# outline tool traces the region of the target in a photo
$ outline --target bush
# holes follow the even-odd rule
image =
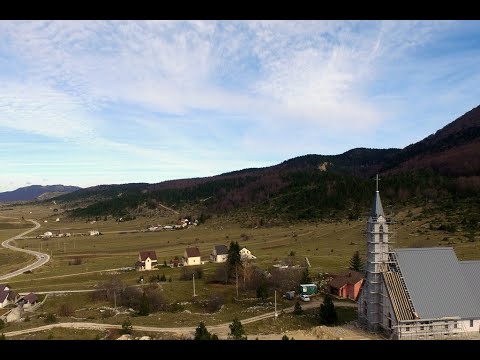
[[[193,279],[193,275],[195,275],[195,279],[201,279],[203,276],[203,269],[201,268],[197,268],[183,267],[181,272],[180,279],[181,280],[191,280]]]
[[[68,264],[71,265],[81,265],[83,261],[81,257],[76,257],[71,260],[70,260]]]
[[[127,318],[122,324],[122,328],[120,332],[122,334],[131,334],[133,330],[133,327],[129,318]]]
[[[163,273],[160,278],[161,283],[162,282],[166,282],[167,280],[165,275]]]
[[[202,322],[201,321],[199,325],[196,329],[195,333],[194,340],[218,340],[218,338],[216,335],[212,335],[207,329],[204,323]]]
[[[71,304],[67,303],[62,303],[59,307],[57,311],[58,315],[64,317],[71,316],[74,314],[74,310]]]
[[[4,334],[2,333],[0,336],[0,340],[6,340],[6,338]]]
[[[212,296],[208,301],[206,306],[206,310],[210,313],[213,313],[218,311],[221,309],[225,302],[225,300],[223,297],[217,296]]]
[[[1,318],[0,320],[0,329],[3,329],[5,327],[5,323]]]
[[[115,315],[115,311],[114,311],[110,309],[105,309],[101,314],[102,319],[104,319],[112,317]]]
[[[51,313],[48,313],[46,317],[44,321],[45,321],[45,323],[49,324],[56,323],[57,321],[57,319],[55,315]]]
[[[303,310],[299,302],[300,301],[297,301],[294,307],[294,314],[297,315],[301,315],[303,314]]]

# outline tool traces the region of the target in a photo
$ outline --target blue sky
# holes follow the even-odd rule
[[[85,186],[110,183],[153,182],[179,178],[208,176],[249,167],[269,166],[303,154],[338,154],[356,147],[403,147],[429,135],[480,104],[480,23],[475,21],[104,21],[0,21],[0,164],[0,192],[32,184],[59,184]]]

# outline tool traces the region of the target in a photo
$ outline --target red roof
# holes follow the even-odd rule
[[[333,279],[329,282],[329,286],[333,287],[338,289],[348,284],[355,284],[362,280],[364,278],[364,274],[359,272],[353,271],[349,271],[349,272],[342,274],[337,275],[333,277]]]
[[[140,257],[141,261],[145,261],[149,256],[151,260],[157,260],[157,256],[155,251],[141,251],[140,253]]]
[[[23,297],[23,298],[26,302],[31,304],[38,301],[37,295],[36,295],[33,293],[29,293],[29,294]]]
[[[186,249],[186,253],[188,258],[191,257],[201,257],[200,250],[199,251],[198,247],[194,247],[196,248],[188,248]]]

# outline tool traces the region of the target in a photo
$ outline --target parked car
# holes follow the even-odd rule
[[[310,301],[310,297],[308,295],[302,294],[301,296],[300,294],[300,299],[305,302],[309,302]]]

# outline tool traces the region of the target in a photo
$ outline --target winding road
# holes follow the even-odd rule
[[[54,328],[70,328],[77,329],[98,330],[121,329],[121,325],[86,322],[66,322],[62,323],[59,323],[41,326],[39,327],[3,333],[6,337],[10,337],[48,330]],[[186,335],[192,335],[195,333],[196,327],[159,327],[143,326],[133,325],[133,331],[153,332],[162,333],[174,333]],[[226,335],[230,332],[229,327],[230,323],[223,323],[225,324],[213,325],[208,326],[208,329],[218,335]],[[247,324],[275,317],[275,312],[270,312],[264,314],[241,320],[241,324]],[[308,309],[318,307],[321,301],[311,301],[313,302],[301,304],[303,309]],[[356,303],[342,302],[334,302],[337,306],[356,307]],[[282,310],[285,313],[290,313],[294,311],[294,306]],[[276,312],[280,314],[281,309]]]
[[[14,246],[9,243],[37,229],[41,226],[37,221],[28,219],[35,225],[35,227],[4,241],[0,244],[5,248],[30,254],[36,257],[37,259],[34,263],[27,266],[23,268],[7,274],[0,276],[0,281],[12,278],[21,274],[27,271],[35,269],[45,264],[50,260],[50,256],[47,254],[31,250],[22,249]]]

